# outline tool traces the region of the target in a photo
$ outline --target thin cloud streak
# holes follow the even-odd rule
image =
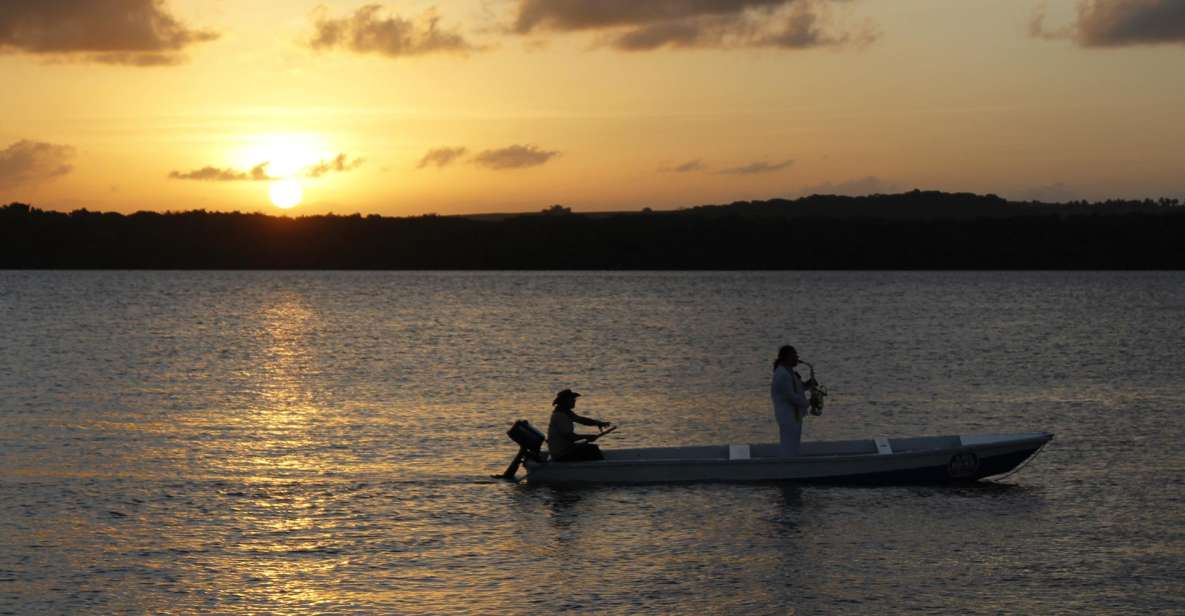
[[[220,34],[210,31],[192,29],[168,12],[163,1],[154,0],[4,0],[0,15],[0,52],[19,52],[93,62],[137,66],[157,66],[180,64],[185,58],[180,52],[192,45],[217,39]]]
[[[187,172],[173,171],[167,176],[171,179],[224,182],[249,181],[269,181],[283,178],[269,174],[268,169],[270,161],[257,164],[248,171],[242,171],[232,168],[224,168],[212,166],[207,166]],[[359,168],[364,162],[364,158],[357,158],[351,159],[346,153],[341,153],[327,161],[321,161],[302,170],[298,175],[302,177],[315,178],[320,178],[328,174],[346,172]]]
[[[417,166],[418,170],[431,166],[435,167],[439,169],[448,166],[464,155],[468,149],[464,147],[444,147],[430,150],[422,157]]]
[[[329,161],[322,161],[306,169],[303,174],[307,177],[314,178],[318,178],[332,172],[347,172],[358,168],[364,163],[364,159],[360,158],[356,158],[351,161],[345,153],[339,153],[336,157]]]
[[[267,168],[271,162],[263,162],[253,167],[248,171],[239,171],[232,168],[220,168],[209,166],[187,172],[172,171],[168,174],[169,179],[224,182],[243,181],[264,181],[278,179],[267,174]]]
[[[687,173],[705,170],[707,168],[701,159],[695,159],[683,163],[673,167],[660,167],[658,171],[665,173]]]
[[[560,153],[556,151],[542,150],[533,145],[512,145],[505,148],[486,150],[478,154],[471,160],[473,164],[495,170],[517,169],[538,166],[544,164]]]
[[[755,162],[740,166],[723,169],[717,173],[731,175],[751,175],[778,172],[786,169],[793,165],[794,161],[790,159],[776,163],[771,163],[764,161]]]

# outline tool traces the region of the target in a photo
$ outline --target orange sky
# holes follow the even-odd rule
[[[275,204],[301,200],[291,213],[355,212],[397,215],[537,210],[557,202],[579,211],[663,208],[824,192],[855,194],[924,188],[1050,199],[1185,196],[1185,4],[1177,0],[670,0],[453,0],[388,2],[263,0],[5,0],[0,16],[0,202],[25,201],[46,209],[280,211]]]

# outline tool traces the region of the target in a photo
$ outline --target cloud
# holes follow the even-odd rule
[[[686,18],[716,15],[733,15],[752,8],[770,8],[786,4],[787,0],[655,0],[648,2],[638,2],[634,0],[602,0],[591,2],[584,0],[520,0],[515,25],[516,32],[526,33],[538,28],[568,31],[659,23]]]
[[[789,159],[784,161],[776,163],[771,163],[763,161],[755,162],[740,166],[728,168],[719,171],[720,174],[743,175],[750,175],[777,172],[788,168],[793,165],[794,161]]]
[[[868,25],[853,33],[838,33],[828,26],[829,7],[840,0],[602,0],[595,2],[584,0],[519,0],[517,14],[513,28],[520,35],[543,30],[560,32],[597,31],[607,32],[610,45],[625,51],[645,51],[664,47],[695,48],[768,47],[794,49],[869,43],[878,36]]]
[[[361,158],[356,158],[351,161],[345,153],[339,153],[336,157],[329,161],[322,161],[306,169],[303,174],[308,177],[318,178],[331,172],[346,172],[360,167],[365,160]]]
[[[73,168],[69,161],[75,156],[75,149],[71,146],[26,140],[21,140],[0,151],[0,184],[16,185],[26,183],[32,183],[52,179],[69,173]]]
[[[242,171],[232,168],[223,168],[212,166],[207,166],[187,172],[173,171],[167,176],[172,179],[227,182],[234,181],[267,181],[281,178],[268,174],[269,161],[258,164],[246,171]],[[346,172],[360,167],[364,162],[364,158],[354,158],[352,161],[346,153],[341,153],[327,161],[321,161],[304,169],[300,174],[302,177],[318,178],[333,172]]]
[[[474,157],[471,162],[474,164],[496,170],[524,168],[542,165],[559,154],[559,152],[542,150],[533,145],[514,145],[500,149],[485,150]]]
[[[828,195],[861,196],[876,194],[889,194],[898,190],[897,185],[876,176],[866,176],[866,177],[835,183],[829,181],[817,185],[805,187],[799,192],[803,195]]]
[[[1047,39],[1072,39],[1079,45],[1085,47],[1115,47],[1166,44],[1185,44],[1185,3],[1180,0],[1078,0],[1076,22],[1059,28],[1047,29],[1045,25],[1045,11],[1043,5],[1036,10],[1030,24],[1030,35]]]
[[[1068,25],[1052,30],[1046,27],[1046,7],[1044,3],[1040,3],[1035,9],[1029,23],[1029,36],[1049,40],[1073,38],[1073,26]]]
[[[208,31],[191,29],[167,11],[162,0],[4,0],[0,9],[0,52],[21,52],[50,56],[58,56],[95,62],[139,66],[155,66],[177,64],[185,59],[180,52],[190,45],[217,39],[219,34]]]
[[[658,171],[666,173],[686,173],[705,170],[706,168],[701,159],[694,159],[683,163],[673,167],[660,167]]]
[[[802,49],[815,47],[851,45],[857,47],[862,47],[873,43],[880,35],[869,23],[852,32],[830,33],[825,30],[819,12],[811,8],[808,4],[800,2],[789,12],[780,28],[756,38],[754,42],[757,46],[776,47],[786,49]]]
[[[432,11],[425,12],[417,21],[402,18],[398,16],[384,17],[380,15],[384,8],[377,4],[369,4],[357,9],[351,17],[332,18],[322,9],[315,19],[315,35],[308,44],[316,50],[342,48],[359,53],[376,53],[390,57],[413,56],[439,52],[467,52],[477,49],[466,41],[461,34],[443,30],[439,27],[439,17]]]
[[[270,162],[263,162],[253,167],[248,171],[240,171],[230,168],[220,168],[209,166],[187,172],[171,171],[168,177],[172,179],[225,182],[230,181],[264,181],[276,179],[268,175],[267,170]]]
[[[422,169],[429,166],[434,166],[437,168],[442,168],[449,165],[462,156],[467,152],[467,148],[463,147],[445,147],[429,150],[418,163],[417,168]]]

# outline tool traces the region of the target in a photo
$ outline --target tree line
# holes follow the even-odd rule
[[[745,202],[674,210],[584,214],[556,205],[534,214],[399,217],[322,215],[291,218],[253,213],[195,211],[118,213],[46,211],[16,202],[0,209],[0,268],[127,269],[937,269],[1185,269],[1185,251],[1178,245],[1185,234],[1185,207],[1176,199],[1057,204],[1011,202],[996,196],[915,191],[908,193],[862,197],[813,196],[800,199]]]

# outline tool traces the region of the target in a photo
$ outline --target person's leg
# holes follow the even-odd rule
[[[559,462],[574,462],[603,460],[604,456],[597,445],[589,443],[581,443],[569,449],[563,457],[555,460]]]
[[[788,421],[779,422],[779,433],[780,438],[779,449],[779,454],[783,457],[795,457],[800,455],[800,448],[802,424],[792,418]]]

